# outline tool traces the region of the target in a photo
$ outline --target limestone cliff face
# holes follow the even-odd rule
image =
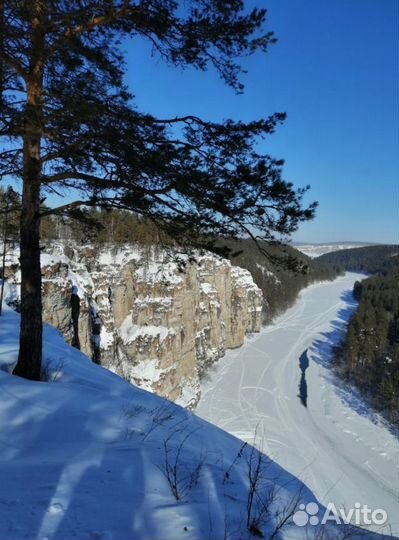
[[[246,333],[260,331],[262,316],[262,294],[248,271],[231,265],[229,261],[209,253],[188,255],[177,251],[138,246],[103,247],[99,249],[92,246],[66,246],[61,243],[54,243],[46,248],[42,255],[44,306],[44,320],[58,328],[70,343],[73,338],[71,319],[71,287],[75,286],[80,297],[79,338],[82,351],[133,383],[164,396],[185,406],[194,407],[199,397],[199,380],[207,366],[223,355],[226,349],[242,346]],[[9,253],[7,273],[10,280],[18,284],[17,253]]]

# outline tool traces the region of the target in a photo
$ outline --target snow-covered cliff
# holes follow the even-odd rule
[[[223,355],[226,349],[238,347],[243,344],[246,333],[260,331],[263,299],[261,291],[254,283],[248,271],[231,265],[229,261],[207,252],[188,255],[177,251],[135,245],[96,247],[92,245],[70,246],[57,242],[46,247],[42,254],[44,305],[44,320],[60,329],[69,343],[73,342],[71,295],[73,285],[80,300],[80,312],[77,327],[81,350],[106,367],[138,385],[189,407],[194,407],[199,397],[199,380],[207,366]],[[6,277],[15,285],[15,297],[18,298],[18,249],[8,252]]]

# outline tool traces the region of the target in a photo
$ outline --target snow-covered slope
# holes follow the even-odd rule
[[[319,528],[311,524],[299,526],[290,518],[300,504],[315,502],[312,493],[295,478],[265,456],[173,403],[130,385],[114,374],[94,364],[80,352],[69,347],[56,329],[46,326],[44,351],[47,382],[32,382],[14,376],[9,373],[17,357],[19,316],[5,306],[0,325],[0,540],[236,540],[250,538],[249,524],[253,534],[263,532],[266,538],[300,539],[343,538],[348,528],[331,524]],[[349,538],[359,538],[353,530]]]
[[[367,246],[372,244],[358,242],[337,242],[335,243],[320,243],[315,244],[295,243],[293,245],[296,249],[300,251],[306,255],[312,258],[318,257],[324,254],[332,252],[346,249],[357,248]]]

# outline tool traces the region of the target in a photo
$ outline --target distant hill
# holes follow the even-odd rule
[[[341,242],[319,243],[301,243],[297,242],[292,244],[294,248],[295,248],[308,256],[312,258],[318,257],[327,253],[354,248],[364,247],[375,244],[370,243],[360,242]]]
[[[362,272],[372,274],[377,274],[386,275],[399,267],[399,245],[373,245],[371,246],[354,248],[331,252],[317,258],[318,261],[325,264],[330,264],[337,265],[348,271]]]

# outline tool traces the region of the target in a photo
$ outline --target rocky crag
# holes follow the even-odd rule
[[[188,407],[194,407],[200,396],[200,379],[207,367],[223,355],[227,349],[242,346],[246,334],[259,331],[262,320],[263,297],[248,271],[231,265],[229,261],[207,252],[188,255],[177,251],[135,245],[94,247],[93,245],[68,246],[59,241],[47,246],[42,254],[44,320],[59,329],[70,343],[79,343],[81,350],[105,367],[119,374],[131,382]],[[6,278],[14,285],[14,297],[8,300],[18,302],[19,280],[18,249],[10,249],[7,256]],[[72,293],[78,296],[81,304],[71,301]]]

